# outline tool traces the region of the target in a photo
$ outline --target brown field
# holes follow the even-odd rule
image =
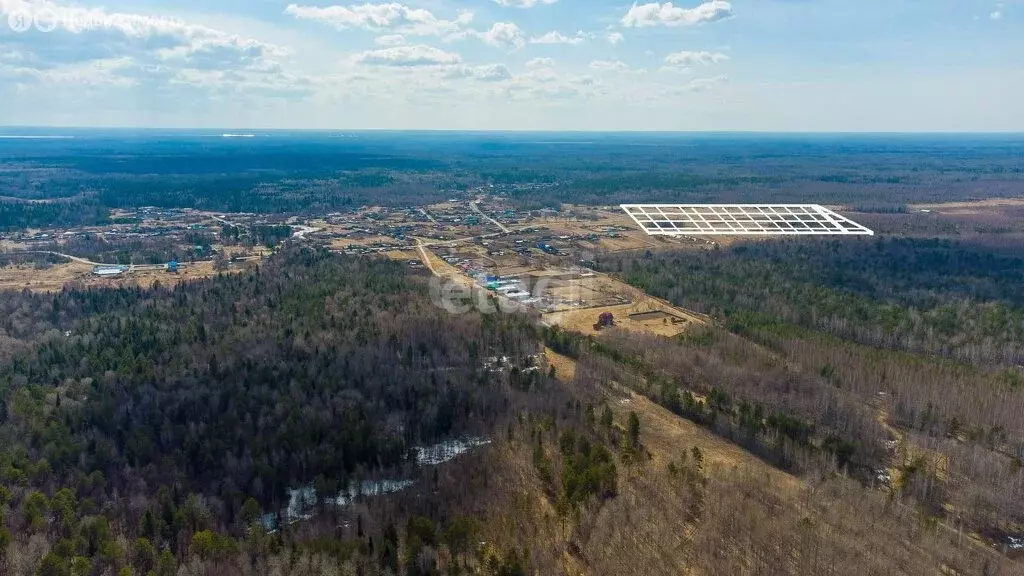
[[[771,479],[770,484],[787,493],[795,494],[802,482],[796,477],[773,467],[740,447],[714,434],[705,428],[674,414],[663,407],[632,391],[623,388],[612,393],[609,402],[618,423],[625,429],[630,411],[637,413],[642,423],[642,443],[651,454],[650,465],[657,468],[665,468],[670,460],[679,458],[680,451],[696,445],[705,455],[705,461],[714,466],[748,472]]]
[[[330,247],[333,249],[344,249],[350,245],[365,246],[377,243],[383,243],[388,244],[396,242],[394,238],[385,236],[370,236],[358,239],[352,238],[333,238],[330,242]]]
[[[692,325],[706,323],[708,319],[695,313],[673,306],[669,302],[655,298],[612,277],[598,274],[595,278],[601,280],[602,292],[617,294],[632,301],[628,303],[552,312],[543,316],[544,321],[549,324],[557,324],[568,330],[576,331],[586,334],[595,334],[594,325],[602,313],[611,312],[615,317],[616,326],[631,331],[642,331],[668,337],[676,336]],[[667,315],[663,318],[641,319],[632,319],[628,315],[661,310]],[[681,318],[684,322],[675,323],[671,322],[671,317]]]
[[[556,378],[561,381],[571,383],[575,377],[576,369],[576,360],[557,353],[549,348],[545,348],[544,354],[549,366],[554,366],[556,371]]]
[[[1019,244],[1024,238],[1024,198],[994,198],[976,201],[908,205],[908,213],[849,213],[853,219],[870,227],[878,233],[895,235],[956,238],[991,244]]]
[[[406,261],[420,258],[416,250],[409,250],[396,250],[385,252],[384,255],[391,259],[402,261]]]
[[[920,210],[924,209],[946,214],[967,213],[976,213],[990,211],[1000,211],[1008,209],[1024,209],[1024,198],[992,198],[983,200],[964,202],[956,202],[932,204],[917,204],[908,206],[913,210]]]
[[[546,323],[560,326],[567,330],[579,332],[585,334],[597,334],[593,327],[602,313],[611,312],[615,318],[615,326],[626,330],[648,332],[667,337],[675,336],[683,332],[690,326],[696,324],[701,324],[705,321],[692,314],[675,308],[671,308],[665,311],[670,315],[685,319],[685,322],[675,324],[659,320],[643,320],[639,321],[631,319],[628,315],[641,311],[648,311],[650,305],[632,303],[610,306],[604,306],[578,310],[568,310],[549,313],[543,316]]]
[[[111,278],[103,278],[92,275],[92,265],[76,262],[53,265],[45,269],[38,269],[30,265],[20,265],[0,267],[0,290],[20,290],[25,289],[44,292],[58,291],[67,286],[98,287],[150,287],[157,282],[165,285],[185,281],[197,280],[215,276],[219,273],[236,273],[256,264],[257,260],[251,260],[233,264],[227,269],[219,272],[214,270],[212,261],[183,264],[176,275],[162,270],[139,270]]]
[[[91,275],[92,265],[76,262],[71,262],[66,264],[56,264],[43,269],[39,269],[32,265],[17,265],[0,267],[0,289],[7,290],[16,290],[29,289],[35,291],[59,291],[64,285],[75,281],[88,279]]]

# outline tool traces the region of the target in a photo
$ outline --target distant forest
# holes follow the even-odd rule
[[[129,134],[90,132],[69,140],[23,140],[0,142],[0,228],[20,228],[50,223],[67,225],[103,222],[106,208],[142,206],[189,207],[212,210],[269,213],[344,210],[368,204],[407,205],[433,203],[490,183],[522,208],[553,206],[562,203],[611,204],[629,201],[809,201],[857,205],[884,211],[899,210],[903,203],[1018,195],[1024,193],[1024,170],[1019,161],[1019,142],[1009,137],[905,136],[595,135],[396,133],[357,133],[339,136],[326,133],[273,133],[249,139],[227,139],[184,133]],[[43,203],[24,200],[60,200]]]

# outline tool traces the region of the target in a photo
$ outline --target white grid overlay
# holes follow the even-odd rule
[[[649,235],[874,235],[873,231],[820,205],[804,204],[756,205],[752,204],[622,204],[621,208]]]

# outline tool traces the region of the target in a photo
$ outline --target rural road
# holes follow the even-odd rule
[[[51,251],[39,250],[22,250],[16,252],[27,253],[36,253],[51,254],[67,258],[73,261],[94,266],[115,266],[118,264],[101,263],[92,261],[84,258],[73,256],[68,254]]]
[[[438,276],[438,274],[434,268],[432,262],[427,253],[424,245],[422,241],[417,238],[416,240],[418,249],[421,255],[421,259],[425,265],[434,276]]]
[[[424,215],[431,222],[436,225],[438,225],[438,223],[436,219],[423,208],[419,208],[418,211]]]
[[[508,233],[512,231],[490,216],[485,213],[478,207],[477,203],[479,199],[470,202],[471,208],[480,215],[499,228],[503,233]]]
[[[308,234],[321,230],[322,229],[313,227],[301,225],[290,225],[293,229],[292,237],[302,239]]]

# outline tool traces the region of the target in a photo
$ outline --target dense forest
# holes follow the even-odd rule
[[[0,562],[13,573],[92,574],[134,565],[143,573],[161,563],[161,575],[192,558],[223,557],[265,512],[282,516],[290,489],[313,483],[319,500],[386,474],[414,473],[416,447],[466,435],[493,435],[510,416],[514,391],[532,389],[544,376],[527,369],[538,349],[533,329],[519,317],[452,316],[430,305],[425,282],[393,263],[341,257],[294,248],[258,271],[154,289],[67,290],[58,294],[4,293],[1,298],[3,354],[0,358],[0,475],[3,515]],[[482,368],[488,355],[507,357],[512,374]]]
[[[715,251],[682,251],[645,257],[609,258],[602,266],[651,293],[727,320],[734,331],[746,333],[764,330],[785,330],[786,324],[815,329],[870,345],[948,356],[973,363],[990,364],[1019,364],[1024,362],[1024,295],[1019,288],[1024,282],[1024,258],[943,239],[881,238],[862,240],[798,240],[742,244]]]
[[[0,231],[12,231],[30,228],[45,228],[57,225],[68,226],[106,224],[109,220],[109,207],[103,205],[94,197],[83,197],[74,199],[46,201],[25,201],[21,199],[0,199]]]
[[[1024,178],[1014,137],[841,136],[763,136],[699,134],[563,134],[557,142],[538,141],[536,135],[509,133],[268,132],[249,139],[225,139],[191,131],[143,132],[81,130],[74,138],[58,140],[23,140],[0,143],[0,197],[23,200],[63,200],[49,205],[9,201],[0,202],[0,228],[22,227],[44,223],[66,225],[100,223],[107,213],[96,208],[179,207],[238,212],[319,212],[350,209],[366,204],[407,205],[434,203],[488,184],[521,207],[556,206],[560,203],[603,204],[657,200],[687,202],[730,201],[769,202],[804,201],[851,204],[888,212],[905,203],[1020,195],[1024,189]]]

